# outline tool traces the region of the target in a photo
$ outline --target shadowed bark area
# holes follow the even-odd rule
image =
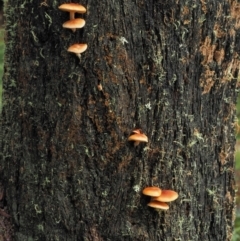
[[[0,178],[6,190],[6,201],[14,224],[16,241],[37,240],[121,241],[125,240],[150,241],[205,240],[203,241],[231,240],[234,212],[235,183],[233,170],[234,164],[234,126],[236,94],[236,83],[239,76],[240,24],[240,7],[238,2],[230,0],[190,1],[183,0],[173,1],[150,0],[86,1],[81,2],[87,9],[87,13],[77,16],[86,19],[86,27],[75,32],[62,28],[62,23],[69,19],[68,13],[59,11],[58,6],[64,1],[33,1],[8,0],[5,6],[6,14],[6,43],[4,85],[4,103],[2,115],[3,161],[0,167]],[[176,190],[180,197],[171,204],[168,211],[157,211],[148,207],[149,198],[141,194],[143,188],[150,185]],[[141,128],[148,137],[150,142],[135,147],[126,140],[134,128]],[[80,60],[74,55],[67,52],[67,48],[73,43],[88,43],[88,48]]]

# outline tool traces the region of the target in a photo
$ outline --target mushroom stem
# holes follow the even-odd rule
[[[138,146],[140,143],[139,141],[135,141],[134,143],[134,147]]]
[[[80,53],[76,53],[76,55],[81,61],[81,54]]]
[[[74,11],[70,11],[70,20],[76,19],[75,18],[75,12]],[[75,32],[76,30],[76,28],[73,28],[72,31]]]
[[[70,20],[75,19],[75,12],[74,11],[70,11]]]

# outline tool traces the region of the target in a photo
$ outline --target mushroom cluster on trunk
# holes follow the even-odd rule
[[[74,32],[79,28],[83,28],[85,25],[85,20],[81,18],[75,18],[75,13],[80,13],[82,14],[86,12],[86,8],[83,6],[77,3],[65,3],[59,6],[59,8],[60,10],[69,12],[70,16],[70,20],[69,20],[62,24],[63,28],[68,28],[72,30]],[[87,48],[87,44],[76,43],[72,45],[68,48],[69,53],[70,52],[75,53],[78,58],[82,57],[81,56],[81,53],[85,51]]]
[[[176,200],[178,197],[178,193],[172,190],[163,190],[157,187],[145,187],[142,192],[143,194],[151,197],[151,199],[149,203],[148,202],[148,206],[153,208],[158,209],[168,210],[169,209],[169,205],[165,203],[168,202],[170,202]]]

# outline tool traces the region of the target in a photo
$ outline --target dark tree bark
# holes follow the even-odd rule
[[[0,177],[6,191],[5,200],[15,228],[15,241],[38,240],[121,241],[125,240],[176,241],[186,240],[219,241],[231,239],[234,217],[235,184],[234,179],[234,126],[237,78],[239,78],[240,22],[240,6],[238,1],[228,0],[191,1],[183,0],[169,1],[157,0],[84,1],[80,3],[87,7],[87,13],[81,16],[86,20],[86,26],[74,33],[62,28],[62,23],[68,20],[68,14],[58,10],[58,6],[65,1],[47,1],[8,0],[5,6],[6,14],[6,45],[2,120],[3,158],[0,170]],[[179,199],[171,203],[168,211],[157,211],[146,206],[149,199],[141,194],[143,188],[150,185],[176,190],[179,194]],[[149,139],[149,143],[135,147],[126,140],[134,128],[141,128]],[[78,42],[88,43],[88,48],[80,60],[66,50],[70,45]]]

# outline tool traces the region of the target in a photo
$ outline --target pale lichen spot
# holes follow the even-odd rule
[[[151,110],[152,106],[151,108],[151,103],[150,102],[146,104],[145,103],[145,107],[150,110]]]

